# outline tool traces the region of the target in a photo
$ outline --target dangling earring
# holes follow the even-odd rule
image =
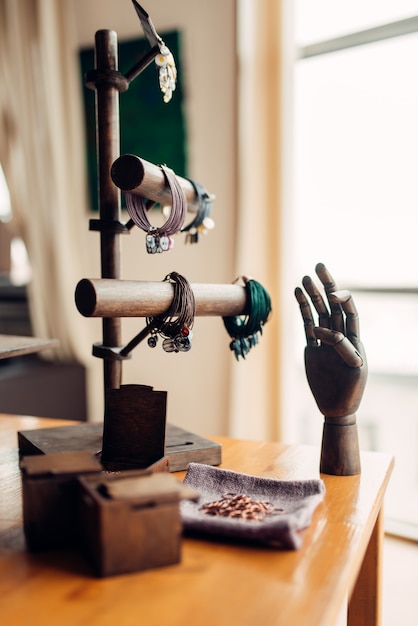
[[[160,53],[155,58],[155,62],[159,70],[159,83],[161,91],[163,94],[163,99],[166,104],[172,99],[172,94],[176,88],[177,70],[175,64],[174,58],[168,47],[164,43],[162,39],[160,39],[159,44]]]

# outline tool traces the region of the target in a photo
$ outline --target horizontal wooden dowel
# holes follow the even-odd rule
[[[121,317],[143,317],[159,315],[167,310],[171,304],[174,292],[174,288],[171,283],[163,281],[157,282],[105,279],[82,279],[77,285],[75,293],[75,299],[78,310],[84,317],[100,317],[104,318]],[[246,295],[244,287],[234,284],[191,284],[196,304],[196,316],[233,316],[245,313],[246,303]]]
[[[171,205],[172,199],[170,190],[162,170],[159,166],[149,162],[135,155],[130,154],[126,154],[121,156],[113,162],[111,169],[111,176],[113,183],[123,191],[128,191],[164,205]],[[196,193],[192,184],[189,180],[176,175],[182,189],[185,195],[188,205],[192,205],[196,200]],[[187,210],[196,211],[196,207],[189,206]]]

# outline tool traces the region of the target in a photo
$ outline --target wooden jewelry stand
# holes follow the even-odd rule
[[[90,220],[90,230],[100,231],[101,261],[101,279],[84,279],[77,285],[75,296],[77,308],[83,316],[102,317],[103,343],[93,345],[93,354],[104,360],[105,424],[84,424],[66,427],[19,432],[20,455],[88,450],[96,453],[102,450],[103,436],[107,427],[108,394],[121,388],[122,361],[130,356],[130,351],[149,333],[146,329],[126,346],[121,348],[121,317],[143,317],[157,315],[166,311],[173,297],[172,285],[166,282],[120,281],[120,235],[129,233],[131,223],[122,224],[120,220],[120,189],[128,190],[158,202],[164,201],[171,202],[171,194],[160,168],[132,155],[120,157],[119,116],[119,93],[127,90],[130,82],[152,61],[159,51],[155,32],[150,22],[144,29],[151,46],[149,53],[126,75],[118,73],[117,34],[110,30],[99,30],[95,37],[96,69],[86,75],[86,84],[96,92],[96,109],[99,201],[100,219]],[[161,450],[161,454],[169,457],[170,471],[185,469],[191,461],[217,465],[221,462],[221,446],[168,423],[166,433],[161,433],[161,426],[156,435],[146,431],[141,437],[150,437],[141,445],[147,449]],[[192,285],[196,303],[196,315],[232,316],[244,313],[246,304],[245,289],[237,285]],[[129,421],[122,418],[112,425],[112,437],[128,444],[140,435],[137,422],[131,431]],[[178,177],[189,205],[195,200],[195,191],[189,180]],[[143,387],[144,395],[149,399],[152,388]],[[111,469],[126,469],[117,464],[110,461]]]

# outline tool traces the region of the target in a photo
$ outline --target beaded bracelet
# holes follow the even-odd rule
[[[168,310],[163,314],[147,318],[147,325],[151,330],[151,334],[148,340],[148,345],[154,348],[157,344],[159,334],[163,339],[162,346],[165,352],[188,352],[191,348],[192,328],[194,323],[195,311],[195,301],[194,294],[187,279],[178,273],[173,271],[163,279],[172,283],[174,288],[174,292],[173,299]]]
[[[214,221],[210,216],[215,195],[211,194],[202,186],[198,183],[190,179],[189,180],[195,190],[199,203],[197,213],[193,220],[186,226],[182,228],[182,232],[186,233],[185,243],[198,243],[200,233],[206,234],[207,231],[213,229],[215,225]]]
[[[148,218],[147,208],[145,199],[141,196],[127,192],[125,195],[127,211],[134,223],[146,233],[146,249],[149,254],[161,253],[172,248],[174,244],[173,235],[181,230],[185,220],[187,209],[187,201],[183,190],[176,176],[172,170],[164,166],[160,166],[166,179],[172,195],[172,204],[170,213],[165,223],[160,227],[152,226]]]
[[[270,296],[261,284],[254,280],[243,277],[243,280],[246,292],[246,309],[248,313],[242,316],[222,317],[226,329],[229,335],[232,339],[229,346],[234,353],[237,360],[241,357],[245,359],[251,348],[258,344],[260,335],[262,334],[264,325],[268,319],[272,309]]]

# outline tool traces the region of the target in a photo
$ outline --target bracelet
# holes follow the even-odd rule
[[[200,233],[206,234],[208,230],[212,230],[215,226],[215,222],[210,216],[215,195],[211,194],[202,186],[193,180],[189,179],[195,190],[199,204],[196,216],[194,218],[187,226],[183,227],[181,232],[185,232],[186,233],[185,243],[198,243]]]
[[[172,170],[167,167],[160,165],[166,179],[172,195],[172,204],[170,213],[165,223],[160,227],[156,227],[151,224],[148,218],[147,207],[145,199],[141,196],[127,192],[125,196],[127,211],[133,222],[146,233],[146,249],[149,254],[161,253],[172,248],[174,244],[173,235],[180,231],[185,220],[187,209],[187,201],[183,190],[176,176]]]
[[[245,359],[251,348],[258,344],[260,335],[262,334],[264,325],[268,319],[272,309],[270,296],[261,284],[254,280],[243,277],[246,294],[246,309],[248,313],[241,316],[227,317],[223,317],[224,326],[232,340],[229,345],[230,349],[234,352],[237,360],[241,357]]]
[[[159,334],[163,339],[162,346],[165,352],[188,352],[191,348],[192,328],[194,323],[195,311],[195,301],[194,294],[187,279],[183,276],[176,272],[172,272],[166,276],[164,280],[173,284],[174,290],[173,299],[168,310],[164,313],[160,315],[147,318],[147,325],[151,330],[151,335],[148,339],[148,345],[153,348],[157,346]]]

